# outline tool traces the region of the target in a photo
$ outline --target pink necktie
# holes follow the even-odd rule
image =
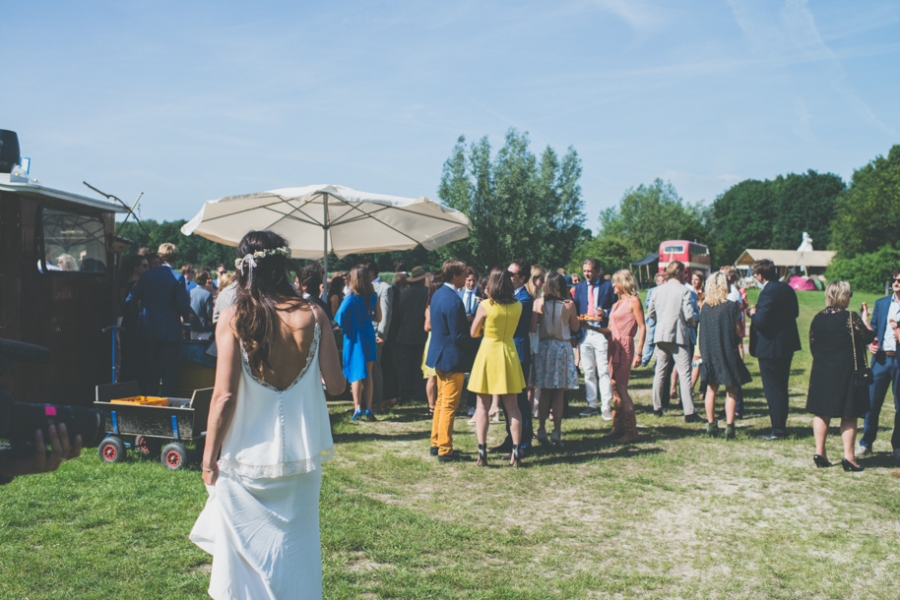
[[[594,289],[593,284],[589,283],[589,290],[588,299],[589,305],[587,314],[592,317],[595,316],[595,308]]]

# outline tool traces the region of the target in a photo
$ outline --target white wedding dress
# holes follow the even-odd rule
[[[242,349],[242,369],[232,424],[225,438],[218,463],[220,472],[215,486],[207,486],[209,498],[190,535],[190,539],[213,557],[209,594],[216,599],[319,599],[322,595],[322,578],[319,521],[319,498],[322,463],[333,455],[333,444],[325,397],[321,382],[318,351],[321,332],[317,323],[306,364],[292,384],[282,391],[253,377]]]

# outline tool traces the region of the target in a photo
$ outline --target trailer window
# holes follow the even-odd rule
[[[44,273],[56,272],[79,273],[106,273],[106,235],[104,223],[97,217],[46,207],[41,209],[41,257],[38,262],[38,270]]]

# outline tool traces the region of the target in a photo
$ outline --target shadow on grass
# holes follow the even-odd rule
[[[601,459],[618,458],[629,458],[642,455],[650,455],[664,453],[665,449],[654,447],[648,448],[632,445],[601,444],[594,440],[588,440],[564,441],[565,447],[561,450],[543,447],[537,447],[530,453],[523,465],[579,464]]]
[[[333,433],[333,440],[335,444],[355,443],[373,441],[412,441],[426,439],[430,439],[431,434],[430,429],[419,431],[400,433],[377,433],[373,431],[365,429],[365,423],[361,423],[358,431],[352,432]]]

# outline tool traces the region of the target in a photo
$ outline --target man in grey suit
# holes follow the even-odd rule
[[[373,376],[373,405],[377,407],[384,401],[383,384],[382,357],[390,325],[392,313],[392,301],[393,297],[390,291],[391,285],[381,279],[379,275],[379,269],[375,261],[369,261],[366,266],[381,308],[382,318],[379,322],[372,322],[376,332],[377,353]]]
[[[654,411],[657,416],[662,416],[662,395],[664,387],[669,385],[666,376],[667,368],[673,360],[678,373],[685,422],[701,422],[700,418],[696,415],[692,399],[691,380],[691,358],[689,328],[695,325],[695,315],[691,300],[691,292],[683,285],[684,275],[684,264],[678,261],[670,261],[666,267],[667,282],[663,285],[656,287],[649,304],[648,318],[656,321],[655,341],[657,362],[652,391]]]

